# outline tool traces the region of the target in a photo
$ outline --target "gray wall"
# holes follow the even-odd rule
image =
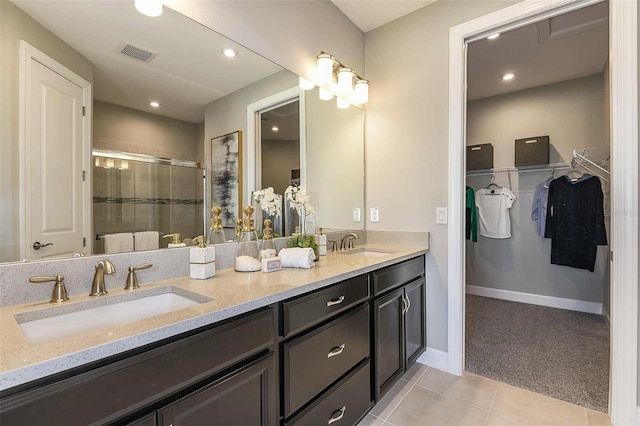
[[[62,64],[89,82],[93,82],[93,65],[76,51],[27,15],[9,1],[0,1],[0,133],[0,172],[0,262],[17,260],[19,256],[19,219],[18,215],[19,201],[19,149],[18,142],[19,130],[18,126],[19,90],[19,43],[22,39]]]
[[[567,162],[571,160],[573,149],[578,148],[608,145],[608,128],[605,128],[604,87],[602,74],[582,78],[469,102],[467,106],[467,144],[490,143],[494,146],[494,168],[514,167],[515,139],[545,135],[550,135],[550,163]]]
[[[261,181],[263,187],[267,187],[271,186],[277,194],[284,194],[285,189],[290,185],[291,177],[291,170],[300,168],[300,140],[262,140],[262,165],[261,169],[262,175]]]
[[[93,115],[93,148],[114,150],[175,159],[197,161],[199,154],[199,148],[202,143],[202,136],[199,132],[201,125],[165,117],[104,102],[95,101]]]
[[[370,99],[367,105],[365,162],[366,178],[366,206],[380,208],[380,222],[365,225],[370,230],[430,231],[430,252],[427,256],[427,341],[430,348],[447,352],[447,226],[435,225],[436,207],[447,206],[448,198],[448,65],[449,28],[517,2],[509,0],[483,1],[442,0],[365,34],[365,59],[366,77],[372,81]]]
[[[544,135],[550,135],[550,163],[570,162],[573,148],[608,145],[608,131],[605,127],[608,111],[604,111],[605,104],[604,97],[605,87],[602,74],[582,78],[469,102],[467,106],[467,144],[490,142],[494,145],[494,164],[495,168],[514,167],[514,139]],[[599,246],[595,272],[550,264],[551,241],[535,234],[536,224],[530,217],[536,186],[550,177],[550,171],[525,173],[510,173],[511,181],[506,174],[497,174],[499,185],[510,187],[517,198],[510,210],[512,237],[508,239],[494,239],[478,236],[478,243],[467,242],[467,285],[471,285],[548,296],[603,303],[604,289],[609,279],[608,246]],[[490,176],[467,176],[467,184],[476,190],[489,184]],[[605,205],[609,205],[607,185]]]

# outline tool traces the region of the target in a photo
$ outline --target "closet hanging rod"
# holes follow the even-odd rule
[[[494,174],[516,172],[520,173],[535,172],[551,171],[555,169],[566,169],[571,167],[571,163],[555,163],[551,164],[538,166],[525,166],[516,168],[516,167],[499,168],[470,171],[466,172],[467,176],[475,176],[490,175]]]

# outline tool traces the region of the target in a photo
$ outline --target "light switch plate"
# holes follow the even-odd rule
[[[440,207],[436,208],[436,224],[446,224],[448,223],[447,218],[447,208],[445,207]]]
[[[361,220],[361,209],[359,208],[353,208],[353,222],[360,222]]]
[[[370,209],[370,222],[375,223],[375,222],[379,222],[379,209],[375,207],[374,207]]]

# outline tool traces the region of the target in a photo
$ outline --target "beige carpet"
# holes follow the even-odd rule
[[[476,296],[466,295],[466,369],[470,372],[522,388],[603,412],[607,412],[609,385],[609,328],[602,316]]]

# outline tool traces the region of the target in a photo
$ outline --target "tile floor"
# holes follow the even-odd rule
[[[608,415],[549,397],[512,386],[466,372],[459,377],[416,363],[370,412],[358,426],[443,426],[447,425],[492,426],[544,425],[573,426],[610,426]]]

